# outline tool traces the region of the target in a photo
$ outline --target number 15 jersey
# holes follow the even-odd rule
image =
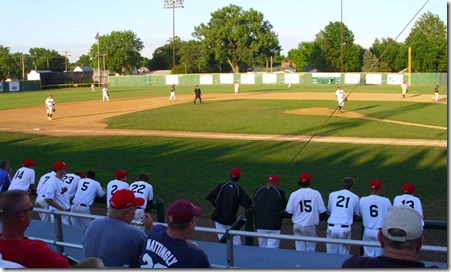
[[[309,188],[301,188],[295,191],[290,195],[286,209],[286,212],[292,214],[292,219],[293,223],[298,224],[303,227],[311,226],[319,224],[319,214],[325,212],[326,208],[324,202],[320,193],[316,190]]]

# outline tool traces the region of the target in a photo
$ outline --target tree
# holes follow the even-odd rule
[[[84,54],[80,56],[78,60],[75,64],[77,66],[84,66],[97,67],[97,59],[96,59],[94,64],[94,60],[90,55]]]
[[[379,59],[380,63],[380,72],[393,72],[391,71],[399,72],[407,67],[407,47],[403,43],[397,42],[392,39],[387,37],[380,40],[376,38],[369,50]]]
[[[343,24],[343,43],[341,43],[341,22],[332,22],[317,34],[314,42],[317,47],[312,51],[312,64],[322,71],[341,71],[341,47],[343,47],[343,72],[359,71],[361,66],[361,47],[354,44],[354,34],[349,30],[345,24]]]
[[[412,48],[412,70],[420,72],[447,72],[448,65],[447,64],[447,27],[440,19],[438,15],[435,15],[430,12],[426,12],[417,20],[412,29],[405,42],[407,46]]]
[[[142,41],[138,38],[134,32],[129,30],[127,31],[112,31],[110,35],[101,35],[99,38],[100,50],[100,54],[106,54],[105,63],[106,69],[118,73],[131,73],[135,67],[137,67],[141,60],[141,56],[139,52],[144,48]],[[90,52],[90,56],[97,61],[98,49],[98,43],[96,43],[91,46]],[[93,66],[97,68],[97,65]]]
[[[379,67],[378,59],[368,50],[366,50],[363,56],[363,61],[362,72],[377,72],[379,71],[378,67]]]
[[[302,71],[303,67],[307,66],[312,64],[312,59],[311,59],[313,51],[314,46],[315,46],[313,42],[303,42],[299,44],[297,49],[293,49],[288,52],[288,59],[292,61],[296,65],[297,69],[297,71]]]
[[[29,57],[31,58],[31,62],[34,70],[50,70],[54,72],[61,72],[65,70],[66,60],[64,56],[60,54],[56,51],[43,48],[29,48]]]
[[[0,80],[4,80],[11,76],[12,72],[11,69],[12,59],[10,53],[10,49],[9,47],[5,47],[1,45],[0,46]]]
[[[235,72],[239,72],[239,67],[242,62],[252,63],[257,58],[263,57],[267,60],[277,52],[281,50],[277,36],[272,30],[272,25],[267,21],[263,20],[263,14],[252,9],[248,11],[243,11],[241,7],[234,5],[230,5],[212,13],[211,18],[207,25],[203,24],[196,26],[192,36],[200,40],[205,52],[213,52],[215,59],[221,63],[226,61]]]

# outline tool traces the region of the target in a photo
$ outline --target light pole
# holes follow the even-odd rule
[[[173,12],[173,69],[175,73],[175,67],[176,63],[175,58],[175,8],[184,8],[183,4],[184,0],[164,0],[164,8],[167,9],[172,8]]]
[[[343,13],[342,0],[340,0],[340,8],[341,16],[340,33],[340,67],[340,73],[343,73]]]

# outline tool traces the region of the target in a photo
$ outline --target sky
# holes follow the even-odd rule
[[[133,31],[146,47],[140,52],[144,57],[151,58],[155,49],[166,44],[173,34],[173,18],[175,22],[175,35],[185,41],[193,39],[192,34],[194,27],[203,23],[207,25],[211,18],[211,13],[231,4],[239,6],[244,10],[253,9],[264,14],[264,19],[271,23],[274,31],[278,36],[283,55],[287,55],[289,50],[297,48],[300,43],[313,41],[316,35],[331,22],[342,22],[354,33],[355,43],[365,48],[369,48],[376,38],[395,38],[399,35],[397,41],[404,42],[415,22],[423,14],[428,11],[438,16],[447,25],[448,2],[443,0],[286,0],[281,2],[272,0],[187,0],[183,1],[183,8],[164,9],[165,0],[71,0],[13,0],[0,0],[1,5],[0,28],[0,45],[10,48],[10,53],[28,53],[30,48],[38,47],[56,51],[62,55],[68,54],[69,62],[76,62],[82,54],[87,54],[94,43],[97,32],[101,35],[109,35],[113,31]]]

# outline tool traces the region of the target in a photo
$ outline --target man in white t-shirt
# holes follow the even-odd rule
[[[301,188],[296,191],[292,192],[290,196],[285,210],[288,216],[292,218],[294,235],[303,236],[310,236],[317,237],[317,226],[319,223],[319,219],[326,215],[327,210],[321,195],[318,191],[310,188],[311,175],[306,172],[300,174],[298,184]],[[316,242],[295,241],[296,250],[301,251],[316,252]]]
[[[61,161],[54,162],[53,168],[56,174],[48,181],[48,186],[45,193],[45,200],[49,205],[49,210],[70,211],[70,202],[67,185],[63,180],[63,176],[65,175],[67,171],[68,165]],[[70,217],[65,215],[61,216],[63,225],[64,224],[70,225]],[[50,215],[50,220],[52,223],[56,220],[53,215]]]
[[[351,239],[353,219],[354,215],[360,215],[359,206],[359,197],[352,192],[355,183],[355,179],[351,177],[345,177],[342,181],[342,190],[337,191],[330,193],[327,207],[330,212],[330,215],[328,219],[327,238],[342,239]],[[350,245],[342,244],[328,244],[326,245],[327,249],[327,253],[332,253],[336,254],[349,255],[350,251]]]
[[[145,203],[141,206],[137,206],[137,209],[135,214],[134,221],[137,222],[143,223],[143,219],[145,211],[149,204],[152,203],[153,199],[153,188],[151,184],[148,182],[150,182],[150,178],[148,174],[146,173],[141,173],[140,175],[139,173],[137,180],[130,184],[130,190],[134,193],[137,198],[143,198]],[[141,228],[144,229],[144,227]]]
[[[28,159],[23,161],[23,167],[19,168],[16,172],[11,181],[11,183],[9,187],[8,186],[8,190],[12,190],[17,189],[25,191],[29,193],[31,192],[31,190],[35,188],[35,172],[34,168],[36,164],[37,163],[33,161]]]
[[[424,218],[422,205],[421,200],[417,197],[413,196],[413,194],[416,189],[414,185],[410,183],[405,183],[402,187],[402,192],[403,194],[395,197],[393,202],[393,206],[404,205],[405,205],[409,206],[417,211],[420,215],[422,219],[422,223],[424,227]]]
[[[83,172],[79,171],[80,172],[72,173],[68,173],[62,177],[67,186],[69,196],[71,203],[73,199],[78,187],[79,181],[83,178],[85,178],[85,176]]]
[[[371,241],[378,242],[377,236],[379,231],[383,225],[384,219],[389,209],[392,205],[388,198],[379,196],[379,194],[382,188],[382,183],[378,180],[374,180],[370,182],[370,196],[362,197],[359,202],[359,208],[362,215],[362,224],[364,228],[364,232],[362,238],[363,241]],[[381,256],[384,252],[382,247],[376,247],[364,246],[364,256],[371,257]]]
[[[49,204],[45,201],[45,193],[50,182],[47,182],[52,179],[52,177],[56,175],[55,171],[51,171],[51,172],[44,174],[40,179],[37,186],[37,192],[36,190],[37,196],[35,202],[36,206],[40,208],[48,209],[49,208]],[[39,215],[41,219],[41,221],[46,221],[44,222],[50,221],[50,214],[48,213],[39,213]]]
[[[110,206],[110,200],[113,194],[118,190],[125,189],[129,189],[129,185],[127,182],[128,172],[123,170],[117,170],[114,175],[115,179],[110,181],[107,185],[107,197],[106,201],[108,209]]]
[[[76,212],[80,213],[91,214],[90,208],[94,202],[95,198],[104,196],[106,192],[105,188],[102,187],[99,182],[95,180],[95,172],[91,171],[87,171],[87,177],[80,180],[76,191],[73,199],[73,203],[71,207],[71,212]],[[75,217],[71,217],[71,224],[77,226],[84,227],[93,220],[88,218]]]

